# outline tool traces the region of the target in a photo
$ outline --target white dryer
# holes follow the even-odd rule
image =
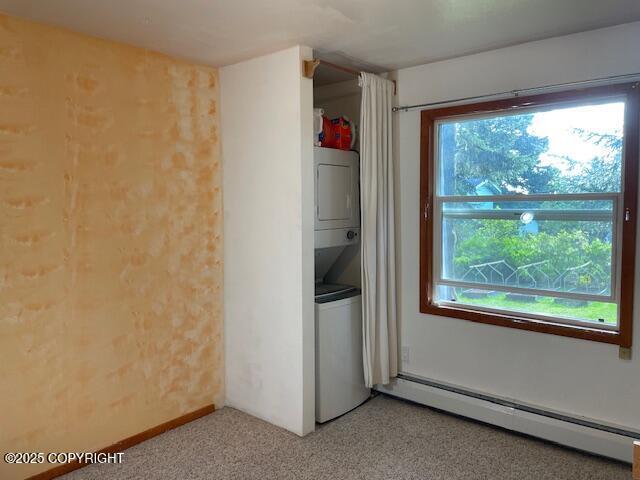
[[[315,191],[315,248],[320,249],[357,244],[359,240],[360,228],[359,181],[359,161],[358,152],[319,147],[314,147]]]

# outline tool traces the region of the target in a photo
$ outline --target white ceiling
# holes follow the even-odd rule
[[[0,0],[0,11],[147,48],[210,65],[221,66],[298,44],[313,46],[321,58],[378,72],[415,65],[548,37],[640,20],[640,0]]]

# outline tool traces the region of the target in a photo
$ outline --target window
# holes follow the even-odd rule
[[[421,222],[421,312],[430,314],[631,346],[638,166],[639,84],[623,84],[422,111]]]

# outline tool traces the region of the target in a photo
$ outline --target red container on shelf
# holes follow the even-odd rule
[[[334,129],[335,141],[335,148],[344,150],[348,150],[351,148],[352,138],[351,124],[346,117],[339,117],[331,121]]]
[[[328,117],[323,115],[322,118],[322,132],[319,137],[321,147],[334,148],[335,142],[335,138],[333,126],[331,121]]]
[[[333,148],[345,150],[351,150],[353,133],[351,124],[347,118],[342,116],[331,120],[327,117],[323,115],[323,131],[320,135],[320,143],[322,147]]]

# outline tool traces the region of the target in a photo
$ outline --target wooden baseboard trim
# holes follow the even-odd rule
[[[633,480],[640,480],[640,441],[634,442],[633,459]]]
[[[215,410],[215,405],[211,404],[149,429],[124,439],[100,450],[95,453],[112,453],[121,452],[133,446],[165,432],[190,422],[214,412]],[[89,464],[74,461],[67,464],[61,465],[37,474],[27,478],[27,480],[49,480],[83,467]]]

